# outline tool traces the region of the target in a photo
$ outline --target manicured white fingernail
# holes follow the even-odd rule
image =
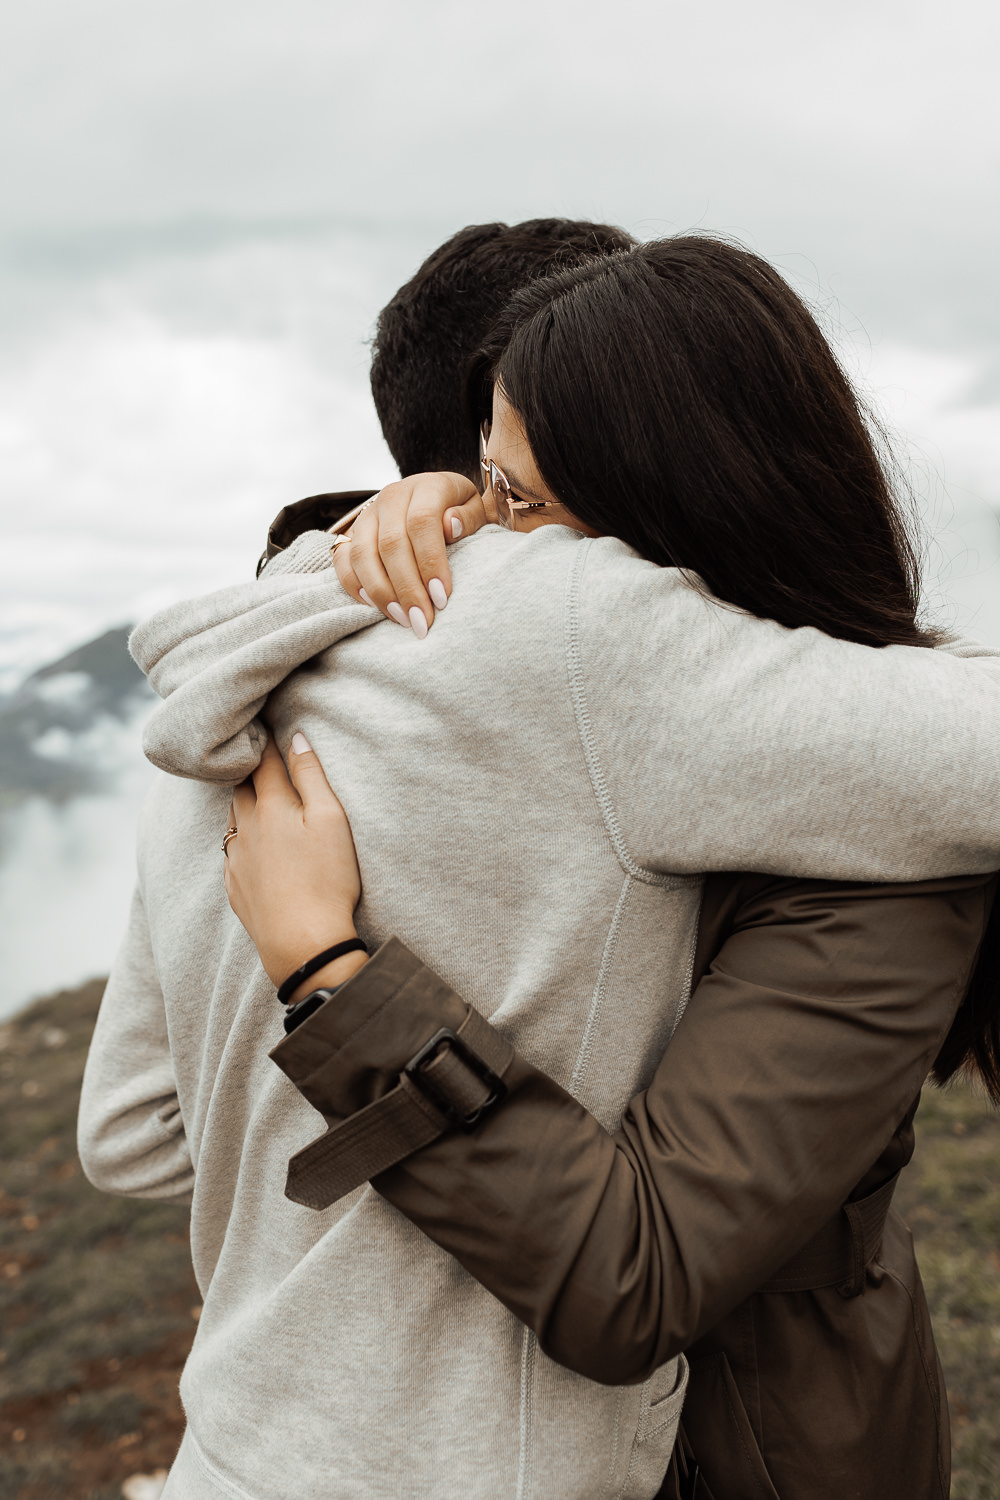
[[[440,579],[434,578],[429,581],[427,586],[429,595],[435,608],[441,612],[447,607],[448,597],[443,584]]]
[[[462,536],[463,532],[463,526],[461,520],[457,517],[452,517],[450,522],[453,540],[456,540]]]
[[[400,625],[406,627],[409,623],[405,614],[401,606],[395,600],[386,606],[386,612],[390,618]]]
[[[304,734],[300,731],[296,731],[293,735],[291,742],[291,749],[297,755],[310,752],[311,747]]]
[[[426,618],[422,611],[418,607],[414,606],[409,610],[409,620],[415,636],[419,639],[424,639],[428,632],[428,626]]]
[[[371,599],[364,588],[359,588],[359,597],[368,605],[371,607],[375,607]]]

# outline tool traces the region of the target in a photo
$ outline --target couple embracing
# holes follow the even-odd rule
[[[462,1500],[919,1499],[948,1495],[947,1402],[908,1231],[890,1205],[924,1078],[970,1069],[1000,1091],[995,877],[1000,860],[1000,660],[919,623],[915,554],[872,428],[809,312],[771,266],[736,245],[693,235],[639,245],[607,227],[538,221],[466,230],[434,255],[380,315],[372,391],[403,478],[342,521],[355,496],[316,496],[278,517],[258,580],[166,610],[136,631],[131,648],[163,700],[147,725],[146,752],[163,771],[141,816],[137,896],[98,1022],[81,1104],[81,1157],[97,1186],[141,1196],[192,1199],[192,1257],[206,1303],[181,1385],[189,1426],[164,1494],[171,1500],[301,1500],[409,1496]]]

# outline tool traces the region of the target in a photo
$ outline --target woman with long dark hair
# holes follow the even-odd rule
[[[601,535],[615,535],[651,562],[696,574],[716,598],[791,627],[811,625],[839,638],[876,646],[933,644],[936,635],[917,623],[919,576],[917,556],[892,472],[891,454],[805,305],[771,265],[741,247],[706,236],[683,236],[643,244],[535,282],[514,295],[467,379],[470,422],[491,424],[495,383],[499,377],[503,409],[514,411],[546,496],[558,495],[563,509],[491,508],[489,517],[462,476],[391,485],[353,526],[350,546],[335,558],[340,581],[358,596],[361,586],[380,609],[397,600],[406,616],[415,604],[432,620],[433,606],[420,577],[447,576],[441,520],[448,539],[490,518],[524,531],[556,518]],[[408,520],[415,553],[400,552],[400,522]],[[382,550],[394,571],[391,584],[379,554],[379,518]]]
[[[754,614],[873,646],[935,644],[942,636],[918,621],[919,573],[916,551],[893,482],[888,452],[808,311],[772,267],[744,250],[714,239],[685,237],[649,245],[526,289],[514,298],[469,378],[471,418],[483,425],[485,511],[454,477],[393,486],[357,525],[336,560],[344,586],[380,605],[420,610],[429,621],[450,580],[442,544],[492,518],[517,531],[560,520],[594,535],[613,532],[655,563],[682,568],[718,598]],[[936,1404],[872,1355],[873,1331],[900,1283],[875,1264],[895,1177],[912,1150],[915,1101],[891,1089],[880,1104],[893,1139],[850,1196],[879,1200],[867,1236],[858,1211],[834,1216],[825,1238],[703,1337],[687,1411],[699,1448],[683,1439],[670,1490],[695,1494],[694,1468],[718,1500],[753,1492],[783,1496],[947,1494],[947,1414],[939,1366]],[[718,1061],[726,1025],[700,1014],[712,1004],[710,972],[756,924],[779,969],[789,944],[788,918],[806,932],[858,1004],[835,1018],[795,1016],[796,1045],[834,1072],[858,1066],[850,1044],[865,1038],[857,1019],[866,989],[892,969],[892,954],[861,943],[831,952],[816,930],[845,896],[797,884],[715,875],[707,884],[694,978],[699,980],[674,1048],[647,1095],[632,1101],[620,1145],[637,1159],[668,1223],[682,1214],[691,1185],[660,1148],[657,1173],[643,1133],[668,1120],[677,1154],[694,1153],[707,1137],[689,1081],[732,1083],[733,1058]],[[531,1174],[535,1207],[549,1189],[568,1225],[540,1214],[501,1239],[465,1196],[480,1170],[497,1170],[464,1138],[452,1141],[452,1162],[395,1200],[499,1294],[514,1300],[511,1258],[531,1242],[530,1266],[536,1271],[556,1241],[600,1238],[567,1227],[588,1210],[561,1187],[573,1152],[603,1163],[575,1120],[541,1170],[535,1156],[509,1170],[511,1191]],[[1000,923],[995,914],[974,972],[963,966],[944,1008],[928,983],[921,1021],[936,1038],[920,1055],[939,1085],[965,1069],[1000,1103]],[[777,1045],[778,1002],[740,994],[739,1067],[758,1066]],[[617,1376],[621,1342],[637,1336],[621,1282],[605,1289],[604,1329],[617,1312],[625,1328],[605,1340],[591,1329],[593,1375]],[[801,1071],[778,1071],[774,1095],[757,1085],[751,1103],[778,1127],[799,1125],[788,1094],[802,1087]],[[925,1346],[915,1338],[903,1363],[926,1362],[933,1339],[906,1241],[907,1291],[893,1311],[904,1324],[916,1307]],[[625,1214],[618,1244],[605,1225],[602,1273],[610,1281],[636,1253],[637,1221]],[[847,896],[878,944],[881,911],[914,893],[876,888]],[[807,1104],[834,1134],[844,1126],[845,1104],[832,1078],[825,1101],[811,1087]],[[241,849],[240,878],[250,884],[273,847],[260,840]],[[836,1150],[800,1163],[828,1179],[831,1205],[837,1197]],[[901,1065],[890,1041],[871,1087],[873,1099]],[[809,962],[800,951],[781,974],[791,992],[808,980]],[[822,1371],[831,1304],[840,1315],[833,1369]],[[810,1432],[803,1378],[829,1403]],[[354,870],[346,852],[324,895],[331,905]],[[714,1267],[721,1301],[740,1282],[736,1265]],[[845,1385],[867,1364],[868,1383],[851,1395],[863,1412],[845,1411]],[[537,1287],[518,1303],[540,1324],[545,1297]],[[748,1152],[743,1165],[757,1190],[769,1171]],[[707,1172],[699,1185],[721,1193],[725,1174]],[[236,908],[253,922],[231,869]],[[535,1128],[551,1133],[552,1121],[536,1106]],[[755,1322],[754,1355],[739,1345]],[[672,1326],[671,1308],[644,1314]],[[711,1163],[726,1160],[709,1131]],[[932,1418],[917,1441],[921,1403]],[[754,1235],[754,1213],[748,1204],[742,1230]],[[412,551],[398,545],[408,520]],[[843,1297],[852,1252],[854,1283]],[[272,905],[265,925],[283,920]]]
[[[351,597],[324,581],[330,537],[302,536],[259,583],[168,611],[137,632],[134,648],[165,700],[151,722],[146,751],[165,769],[219,786],[162,787],[144,828],[142,908],[106,999],[85,1086],[81,1140],[89,1172],[137,1192],[195,1183],[194,1243],[207,1300],[183,1386],[191,1427],[166,1493],[246,1493],[280,1462],[282,1433],[297,1434],[286,1490],[318,1494],[329,1448],[338,1495],[394,1494],[650,1498],[663,1482],[683,1401],[683,1426],[664,1492],[706,1500],[942,1497],[947,1491],[947,1413],[911,1244],[889,1205],[925,1074],[977,1060],[995,1085],[996,1025],[988,925],[996,861],[995,689],[987,670],[936,650],[916,619],[916,570],[883,468],[848,384],[803,306],[764,262],[722,242],[680,237],[548,279],[516,296],[483,357],[492,399],[482,497],[455,474],[402,481],[370,508],[333,558]],[[225,812],[220,789],[253,769],[224,827],[226,890],[261,959],[217,915],[206,852]],[[275,1027],[265,973],[288,1008],[271,1070],[260,1043]],[[463,527],[453,596],[443,547]],[[372,602],[422,639],[383,628]],[[427,641],[436,596],[449,613]],[[304,1100],[328,1120],[317,1141]],[[255,718],[269,695],[270,742]],[[286,1203],[274,1178],[289,1155]]]

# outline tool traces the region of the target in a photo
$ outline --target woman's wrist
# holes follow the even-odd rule
[[[331,989],[348,982],[368,961],[368,955],[359,949],[333,960],[301,983],[288,999],[287,1003],[290,1007],[318,989]],[[332,947],[334,942],[344,941],[343,934],[326,945]],[[322,946],[316,951],[323,951]]]
[[[327,950],[348,941],[357,939],[352,907],[344,911],[328,906],[321,910],[309,910],[298,912],[296,920],[286,913],[282,921],[271,920],[271,933],[256,935],[258,952],[266,972],[277,990],[300,968]]]

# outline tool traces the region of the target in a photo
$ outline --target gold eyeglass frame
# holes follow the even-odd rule
[[[514,493],[506,476],[493,460],[487,458],[487,452],[491,423],[485,418],[480,425],[479,441],[480,465],[484,479],[484,495],[486,488],[492,488],[499,524],[510,530],[515,530],[516,512],[531,512],[558,506],[558,501],[532,501],[524,499]]]

